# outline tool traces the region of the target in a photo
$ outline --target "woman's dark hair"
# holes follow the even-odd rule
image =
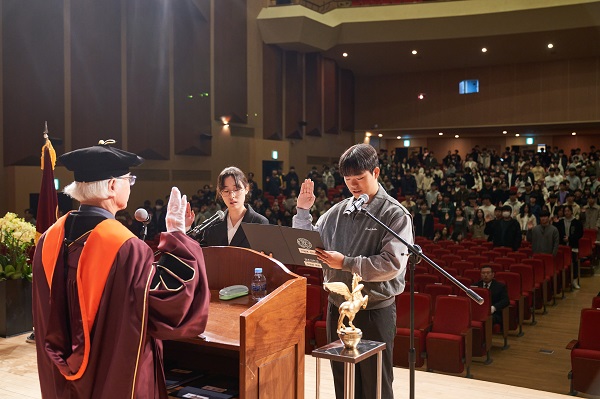
[[[520,207],[520,215],[523,216],[524,216],[526,211],[526,206],[527,208],[527,214],[530,215],[532,214],[532,211],[530,206],[527,202]]]
[[[238,168],[233,166],[229,166],[222,170],[218,177],[217,182],[217,195],[222,197],[221,193],[225,187],[225,180],[227,177],[231,177],[234,179],[236,188],[239,189],[249,189],[249,184],[245,174]]]
[[[379,166],[379,160],[375,148],[368,144],[358,144],[351,147],[344,152],[340,158],[339,163],[339,171],[342,176],[353,176],[361,174],[367,171],[372,173],[375,168]]]
[[[474,216],[474,220],[473,220],[475,224],[480,224],[483,222],[485,222],[485,214],[482,209],[477,209]],[[478,213],[481,212],[483,216],[482,218],[479,218]]]

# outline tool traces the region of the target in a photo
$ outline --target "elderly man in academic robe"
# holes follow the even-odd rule
[[[155,263],[153,251],[115,219],[116,212],[126,208],[135,177],[129,173],[129,168],[141,164],[143,159],[134,154],[109,146],[113,140],[92,147],[76,150],[62,155],[59,159],[74,175],[75,181],[65,188],[64,192],[80,202],[81,208],[62,217],[44,233],[37,247],[33,263],[33,308],[38,367],[41,391],[43,399],[167,398],[162,360],[162,340],[198,336],[206,326],[210,297],[202,251],[197,243],[185,234],[186,223],[191,223],[193,216],[186,199],[176,187],[172,189],[166,216],[167,232],[161,234],[159,248],[162,253],[160,260]]]

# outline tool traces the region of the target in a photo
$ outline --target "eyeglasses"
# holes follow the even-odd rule
[[[137,177],[134,175],[130,175],[126,176],[118,177],[115,179],[121,179],[125,180],[125,179],[129,180],[129,185],[132,186],[135,184]]]
[[[221,193],[222,196],[230,197],[239,195],[243,194],[240,192],[244,189],[237,189],[235,190],[222,190]]]

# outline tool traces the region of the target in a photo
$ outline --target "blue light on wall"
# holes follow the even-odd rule
[[[459,94],[467,94],[478,93],[479,91],[479,81],[476,79],[471,79],[469,80],[464,80],[459,83]]]
[[[530,137],[526,138],[526,144],[529,145],[533,145],[534,143],[534,139]]]

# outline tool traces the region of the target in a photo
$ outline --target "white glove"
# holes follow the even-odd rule
[[[179,231],[185,234],[185,216],[187,205],[187,199],[186,195],[181,196],[179,189],[173,186],[167,207],[166,220],[166,224],[167,232],[175,232]]]

